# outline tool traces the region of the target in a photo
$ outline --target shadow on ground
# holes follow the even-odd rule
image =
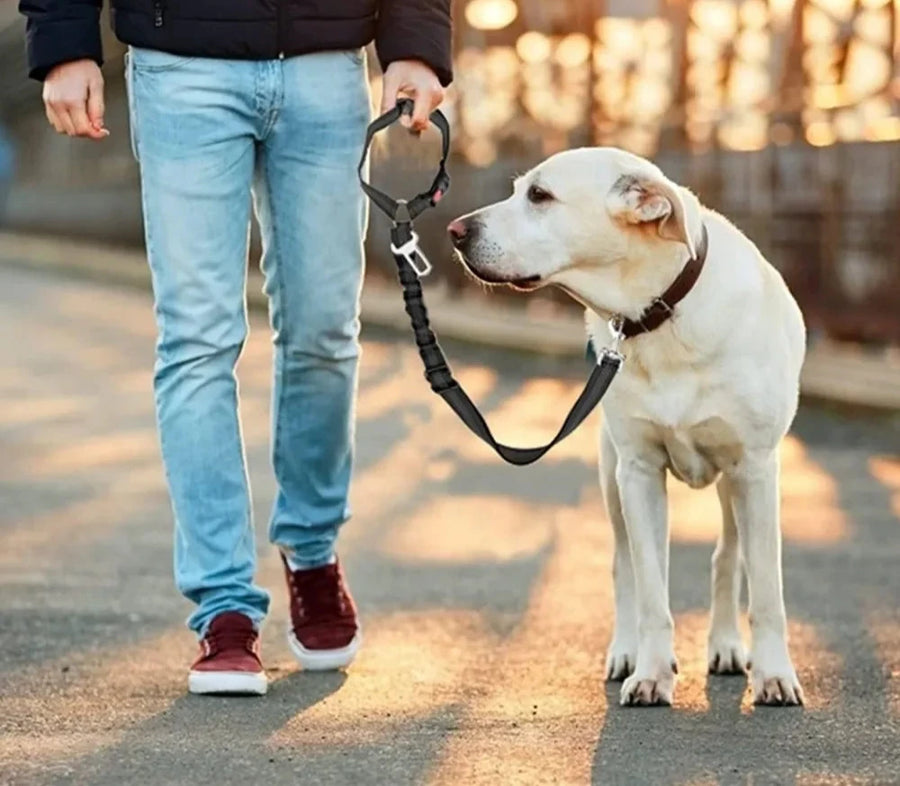
[[[282,639],[286,613],[279,566],[263,527],[274,489],[268,465],[269,342],[258,321],[241,363],[244,427],[256,504],[261,582],[273,592],[273,610],[263,641],[273,687],[265,699],[205,699],[185,695],[185,672],[195,645],[180,623],[190,610],[171,585],[171,517],[156,445],[150,389],[153,327],[145,295],[0,269],[0,333],[15,338],[0,345],[0,782],[104,784],[388,783],[739,784],[900,783],[896,750],[900,736],[900,540],[900,429],[895,421],[804,407],[785,449],[784,494],[786,595],[796,663],[810,703],[803,709],[752,708],[743,678],[706,679],[704,647],[710,559],[718,521],[714,498],[673,489],[672,599],[681,677],[673,709],[618,708],[617,687],[601,683],[603,652],[611,633],[610,536],[596,486],[594,432],[586,426],[536,468],[506,468],[472,438],[422,382],[417,357],[407,344],[375,332],[367,338],[362,371],[354,518],[342,535],[342,553],[363,614],[366,646],[348,674],[297,674]],[[450,347],[459,371],[503,438],[530,443],[551,432],[582,382],[581,367]]]

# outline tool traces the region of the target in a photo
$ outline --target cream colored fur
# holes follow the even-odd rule
[[[676,674],[673,621],[668,600],[668,535],[665,471],[697,489],[715,482],[723,510],[723,529],[713,556],[709,662],[710,672],[743,671],[747,660],[738,625],[741,567],[746,570],[749,594],[751,684],[756,702],[798,704],[803,697],[789,653],[782,590],[779,508],[779,446],[795,415],[806,334],[800,312],[781,277],[750,240],[723,217],[703,207],[691,192],[668,180],[656,166],[639,157],[611,148],[584,148],[555,155],[516,181],[512,197],[459,219],[469,232],[459,247],[464,263],[481,279],[528,289],[548,285],[560,286],[586,307],[589,332],[598,351],[612,340],[606,321],[615,314],[634,318],[673,281],[700,242],[704,223],[710,240],[706,264],[694,288],[677,307],[675,317],[655,331],[624,342],[625,365],[603,400],[600,480],[615,535],[614,577],[616,616],[614,635],[607,654],[606,677],[622,680],[622,704],[671,703]]]

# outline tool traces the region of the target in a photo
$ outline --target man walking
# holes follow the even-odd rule
[[[197,606],[187,623],[200,639],[200,652],[188,675],[193,693],[265,693],[268,684],[259,657],[258,630],[270,604],[267,592],[254,584],[255,549],[234,369],[247,333],[245,291],[251,196],[263,236],[263,269],[274,338],[273,463],[279,487],[270,522],[270,538],[281,550],[290,598],[290,646],[304,669],[335,669],[351,663],[361,642],[356,611],[334,551],[338,528],[348,518],[359,327],[358,317],[366,211],[355,173],[370,112],[364,48],[373,38],[384,70],[384,109],[403,94],[416,100],[410,127],[421,130],[450,80],[450,0],[111,0],[115,33],[130,46],[126,68],[133,149],[140,165],[146,245],[153,279],[158,336],[154,386],[161,446],[175,517],[175,576],[178,589]],[[26,18],[30,76],[43,81],[47,118],[59,133],[102,140],[105,136],[99,17],[102,0],[19,0]]]

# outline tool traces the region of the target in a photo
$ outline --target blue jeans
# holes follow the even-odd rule
[[[235,366],[247,336],[246,281],[251,196],[261,226],[265,283],[274,338],[273,464],[278,486],[270,523],[270,539],[300,565],[313,567],[331,560],[339,527],[347,518],[351,466],[366,205],[355,175],[371,107],[362,50],[318,53],[284,60],[236,61],[186,57],[132,48],[127,67],[133,148],[140,165],[146,243],[153,280],[158,336],[154,386],[161,446],[175,517],[174,568],[177,588],[198,607],[187,622],[201,636],[214,616],[229,609],[244,612],[258,625],[268,610],[269,594],[254,583],[255,547],[245,455],[239,421]]]

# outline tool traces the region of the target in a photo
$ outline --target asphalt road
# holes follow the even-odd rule
[[[507,468],[467,433],[425,385],[407,337],[367,334],[361,381],[354,519],[344,528],[341,553],[365,623],[365,648],[347,674],[298,674],[283,639],[287,608],[276,555],[265,539],[266,516],[274,490],[267,457],[270,349],[264,320],[254,317],[252,337],[241,363],[242,409],[259,532],[261,581],[273,590],[274,610],[264,632],[264,657],[274,683],[264,699],[220,699],[186,696],[186,670],[195,648],[182,623],[190,609],[171,586],[171,517],[158,455],[150,390],[153,332],[148,295],[0,268],[0,783],[151,784],[777,784],[900,783],[900,427],[897,420],[804,407],[784,448],[783,487],[786,592],[794,657],[809,704],[803,709],[753,708],[744,678],[707,678],[704,667],[709,561],[719,521],[714,494],[672,485],[672,600],[681,673],[672,709],[621,708],[600,674],[611,627],[610,535],[596,483],[595,421],[531,469]],[[542,440],[554,430],[584,377],[578,364],[450,347],[460,377],[488,411],[499,435],[519,444]]]

